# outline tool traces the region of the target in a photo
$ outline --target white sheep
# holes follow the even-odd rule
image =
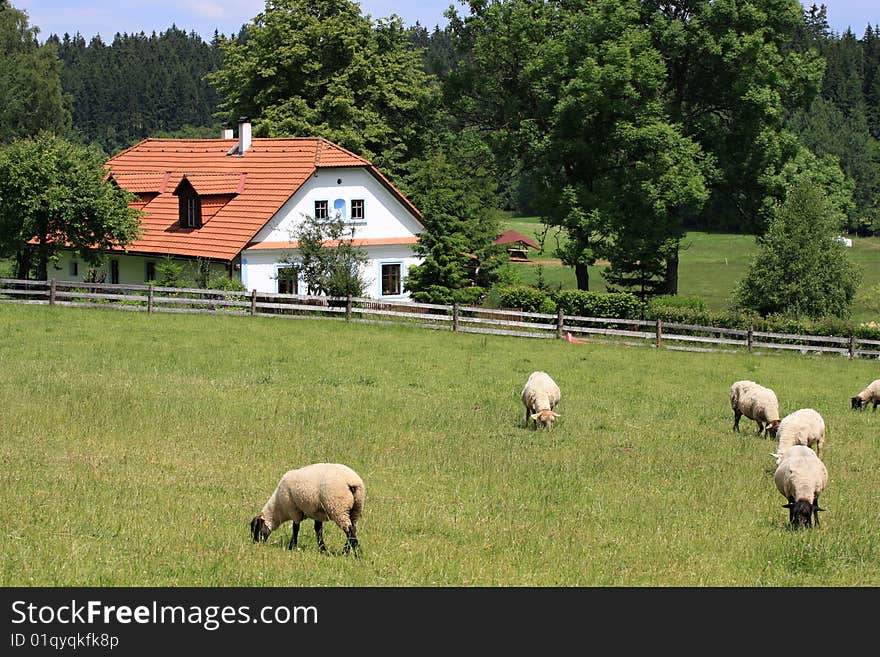
[[[857,395],[851,398],[851,409],[862,411],[868,404],[873,404],[872,412],[875,412],[877,407],[880,402],[880,379],[876,379],[869,384]]]
[[[780,421],[778,400],[774,391],[751,380],[742,380],[732,383],[730,390],[730,404],[734,414],[733,430],[738,432],[740,418],[744,415],[748,418],[754,420],[758,426],[758,434],[764,433],[774,438]]]
[[[525,408],[525,423],[528,428],[532,422],[536,429],[538,421],[548,430],[552,428],[552,421],[561,416],[553,410],[561,399],[561,392],[559,387],[547,373],[542,371],[536,371],[531,373],[521,393],[521,398]]]
[[[326,549],[323,537],[323,522],[333,520],[346,534],[346,543],[342,553],[347,553],[353,548],[357,557],[358,540],[356,533],[356,525],[363,509],[365,498],[365,487],[362,478],[348,466],[336,463],[316,463],[286,472],[260,513],[252,519],[250,527],[254,542],[267,540],[271,532],[288,520],[292,521],[292,537],[288,548],[296,548],[300,522],[305,518],[313,519],[318,547],[323,553]]]
[[[789,502],[782,507],[789,509],[789,523],[796,527],[811,526],[811,518],[814,517],[816,526],[820,525],[818,512],[826,510],[818,506],[819,495],[827,485],[828,475],[826,466],[810,448],[802,445],[795,445],[788,450],[775,471],[774,478],[777,489]]]
[[[824,420],[818,412],[811,408],[801,408],[784,417],[780,423],[776,432],[777,446],[775,455],[778,465],[784,456],[785,452],[794,445],[806,446],[815,449],[817,456],[821,461],[826,439],[826,429]]]

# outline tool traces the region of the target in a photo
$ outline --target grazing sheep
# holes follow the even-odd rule
[[[743,380],[732,383],[730,390],[730,404],[734,414],[733,430],[738,432],[740,418],[744,415],[748,418],[754,420],[758,426],[758,434],[764,434],[775,437],[778,426],[780,422],[778,401],[775,392],[771,389],[749,380]]]
[[[552,427],[552,421],[561,416],[553,410],[561,398],[561,392],[559,387],[547,373],[542,371],[536,371],[531,373],[521,393],[521,398],[525,408],[525,417],[526,427],[530,427],[530,421],[536,429],[538,421],[549,431]]]
[[[823,450],[826,440],[826,428],[822,416],[812,408],[801,408],[783,418],[779,425],[776,433],[777,439],[777,449],[774,455],[779,463],[788,449],[795,445],[799,445],[814,448],[819,459],[822,459]]]
[[[318,546],[321,551],[326,551],[323,535],[323,521],[333,520],[344,532],[347,540],[342,553],[347,553],[353,548],[357,557],[358,540],[356,534],[356,525],[362,511],[365,499],[365,486],[360,476],[348,466],[335,463],[316,463],[286,472],[260,513],[252,519],[250,526],[254,542],[267,540],[271,532],[288,520],[292,521],[292,536],[288,549],[296,547],[300,522],[305,518],[313,519]]]
[[[816,526],[820,525],[818,512],[826,510],[818,506],[819,495],[827,485],[828,477],[826,466],[810,448],[802,445],[795,445],[789,449],[775,471],[774,478],[777,489],[789,502],[782,507],[789,509],[789,521],[794,527],[811,526],[811,518],[814,517]]]
[[[859,393],[851,398],[851,409],[862,411],[868,404],[873,404],[872,412],[875,412],[877,407],[880,402],[880,378],[873,381]]]

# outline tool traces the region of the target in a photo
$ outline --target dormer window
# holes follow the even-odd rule
[[[179,191],[179,218],[181,227],[192,228],[200,228],[202,225],[201,201],[197,193],[192,188]]]

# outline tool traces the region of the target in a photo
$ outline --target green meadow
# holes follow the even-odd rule
[[[0,304],[0,394],[3,423],[0,519],[6,533],[0,549],[0,586],[446,586],[853,587],[880,585],[880,534],[877,530],[877,492],[880,488],[880,414],[851,411],[849,398],[878,376],[877,362],[794,354],[700,353],[471,334],[323,320],[179,315]],[[772,478],[774,442],[754,435],[754,422],[742,420],[742,434],[733,433],[728,391],[733,380],[754,379],[776,390],[784,414],[804,406],[820,410],[829,429],[824,457],[830,474],[819,527],[793,532]],[[334,524],[324,524],[329,554],[318,553],[311,520],[302,524],[299,550],[288,551],[289,522],[262,544],[253,544],[248,526],[287,469],[318,461],[345,462],[362,475],[367,499],[359,527],[360,559],[341,555],[344,535]],[[561,386],[560,417],[550,432],[526,429],[519,394],[529,373],[539,368],[550,373]]]

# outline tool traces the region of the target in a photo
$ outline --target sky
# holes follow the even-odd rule
[[[52,34],[79,33],[88,41],[98,33],[105,43],[112,42],[115,33],[161,32],[173,25],[187,32],[195,31],[207,41],[212,38],[215,31],[231,36],[265,8],[265,0],[11,0],[12,6],[28,13],[30,25],[40,28],[40,41]],[[437,25],[444,27],[446,23],[443,13],[451,4],[464,14],[460,0],[360,0],[362,13],[370,15],[373,19],[386,18],[393,14],[400,16],[407,27],[419,23],[430,30]],[[860,39],[867,25],[880,25],[880,0],[820,0],[815,4],[826,4],[830,29],[842,34],[849,26]],[[802,5],[809,6],[813,0],[802,0]]]

